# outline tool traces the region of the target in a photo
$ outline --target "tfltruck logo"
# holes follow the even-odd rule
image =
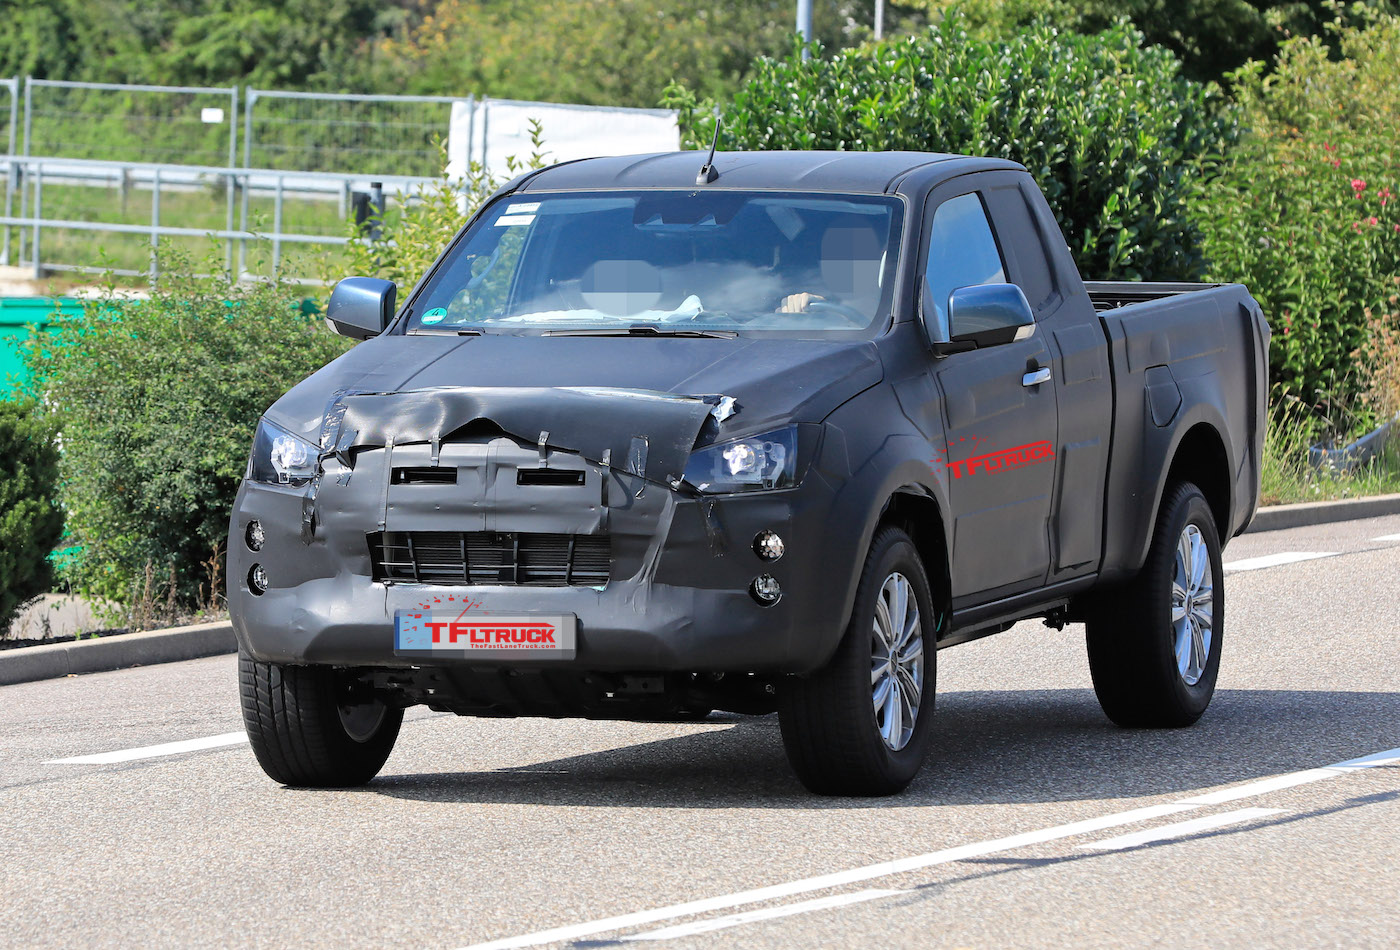
[[[449,596],[431,598],[431,602],[447,609],[422,608],[397,609],[394,614],[394,640],[396,653],[468,657],[490,653],[506,659],[533,656],[543,658],[573,658],[577,643],[577,619],[571,614],[492,613],[481,611],[481,603],[467,598],[456,601]]]
[[[1050,441],[1039,441],[962,460],[946,462],[946,466],[955,479],[979,473],[992,473],[1034,465],[1054,458],[1054,447]]]
[[[432,631],[432,643],[437,644],[459,644],[476,648],[505,648],[556,647],[555,629],[552,625],[540,623],[509,623],[478,621],[470,622],[441,622],[425,621],[422,625]]]

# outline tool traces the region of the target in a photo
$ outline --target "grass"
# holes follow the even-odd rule
[[[1393,440],[1379,453],[1367,463],[1343,471],[1315,465],[1308,458],[1308,447],[1318,441],[1318,429],[1300,402],[1285,395],[1275,400],[1266,434],[1261,479],[1261,504],[1281,504],[1342,499],[1400,492],[1400,439]],[[1366,434],[1358,431],[1353,437]]]

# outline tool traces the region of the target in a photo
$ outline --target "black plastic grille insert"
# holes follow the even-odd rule
[[[610,546],[607,535],[579,535],[559,533],[412,531],[375,533],[367,536],[376,582],[410,582],[449,585],[602,586],[609,580]]]

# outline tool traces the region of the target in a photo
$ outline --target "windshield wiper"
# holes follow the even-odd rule
[[[442,329],[433,329],[417,328],[406,331],[406,335],[434,335],[457,336],[479,336],[487,332],[480,328],[472,327],[470,328]]]
[[[652,326],[635,326],[624,328],[589,328],[544,330],[544,336],[558,336],[663,337],[707,338],[734,339],[739,335],[736,331],[728,330],[685,328],[664,328]]]

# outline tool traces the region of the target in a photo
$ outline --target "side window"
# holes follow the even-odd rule
[[[951,198],[942,203],[935,212],[931,226],[929,248],[925,277],[932,299],[941,317],[946,317],[947,300],[954,290],[971,285],[1006,282],[1004,265],[980,198],[976,193]]]
[[[1044,241],[1044,236],[1022,189],[1012,183],[991,189],[986,194],[987,202],[993,213],[1004,248],[1008,251],[1013,281],[1021,287],[1037,316],[1058,302],[1058,296],[1049,262],[1049,251]]]

